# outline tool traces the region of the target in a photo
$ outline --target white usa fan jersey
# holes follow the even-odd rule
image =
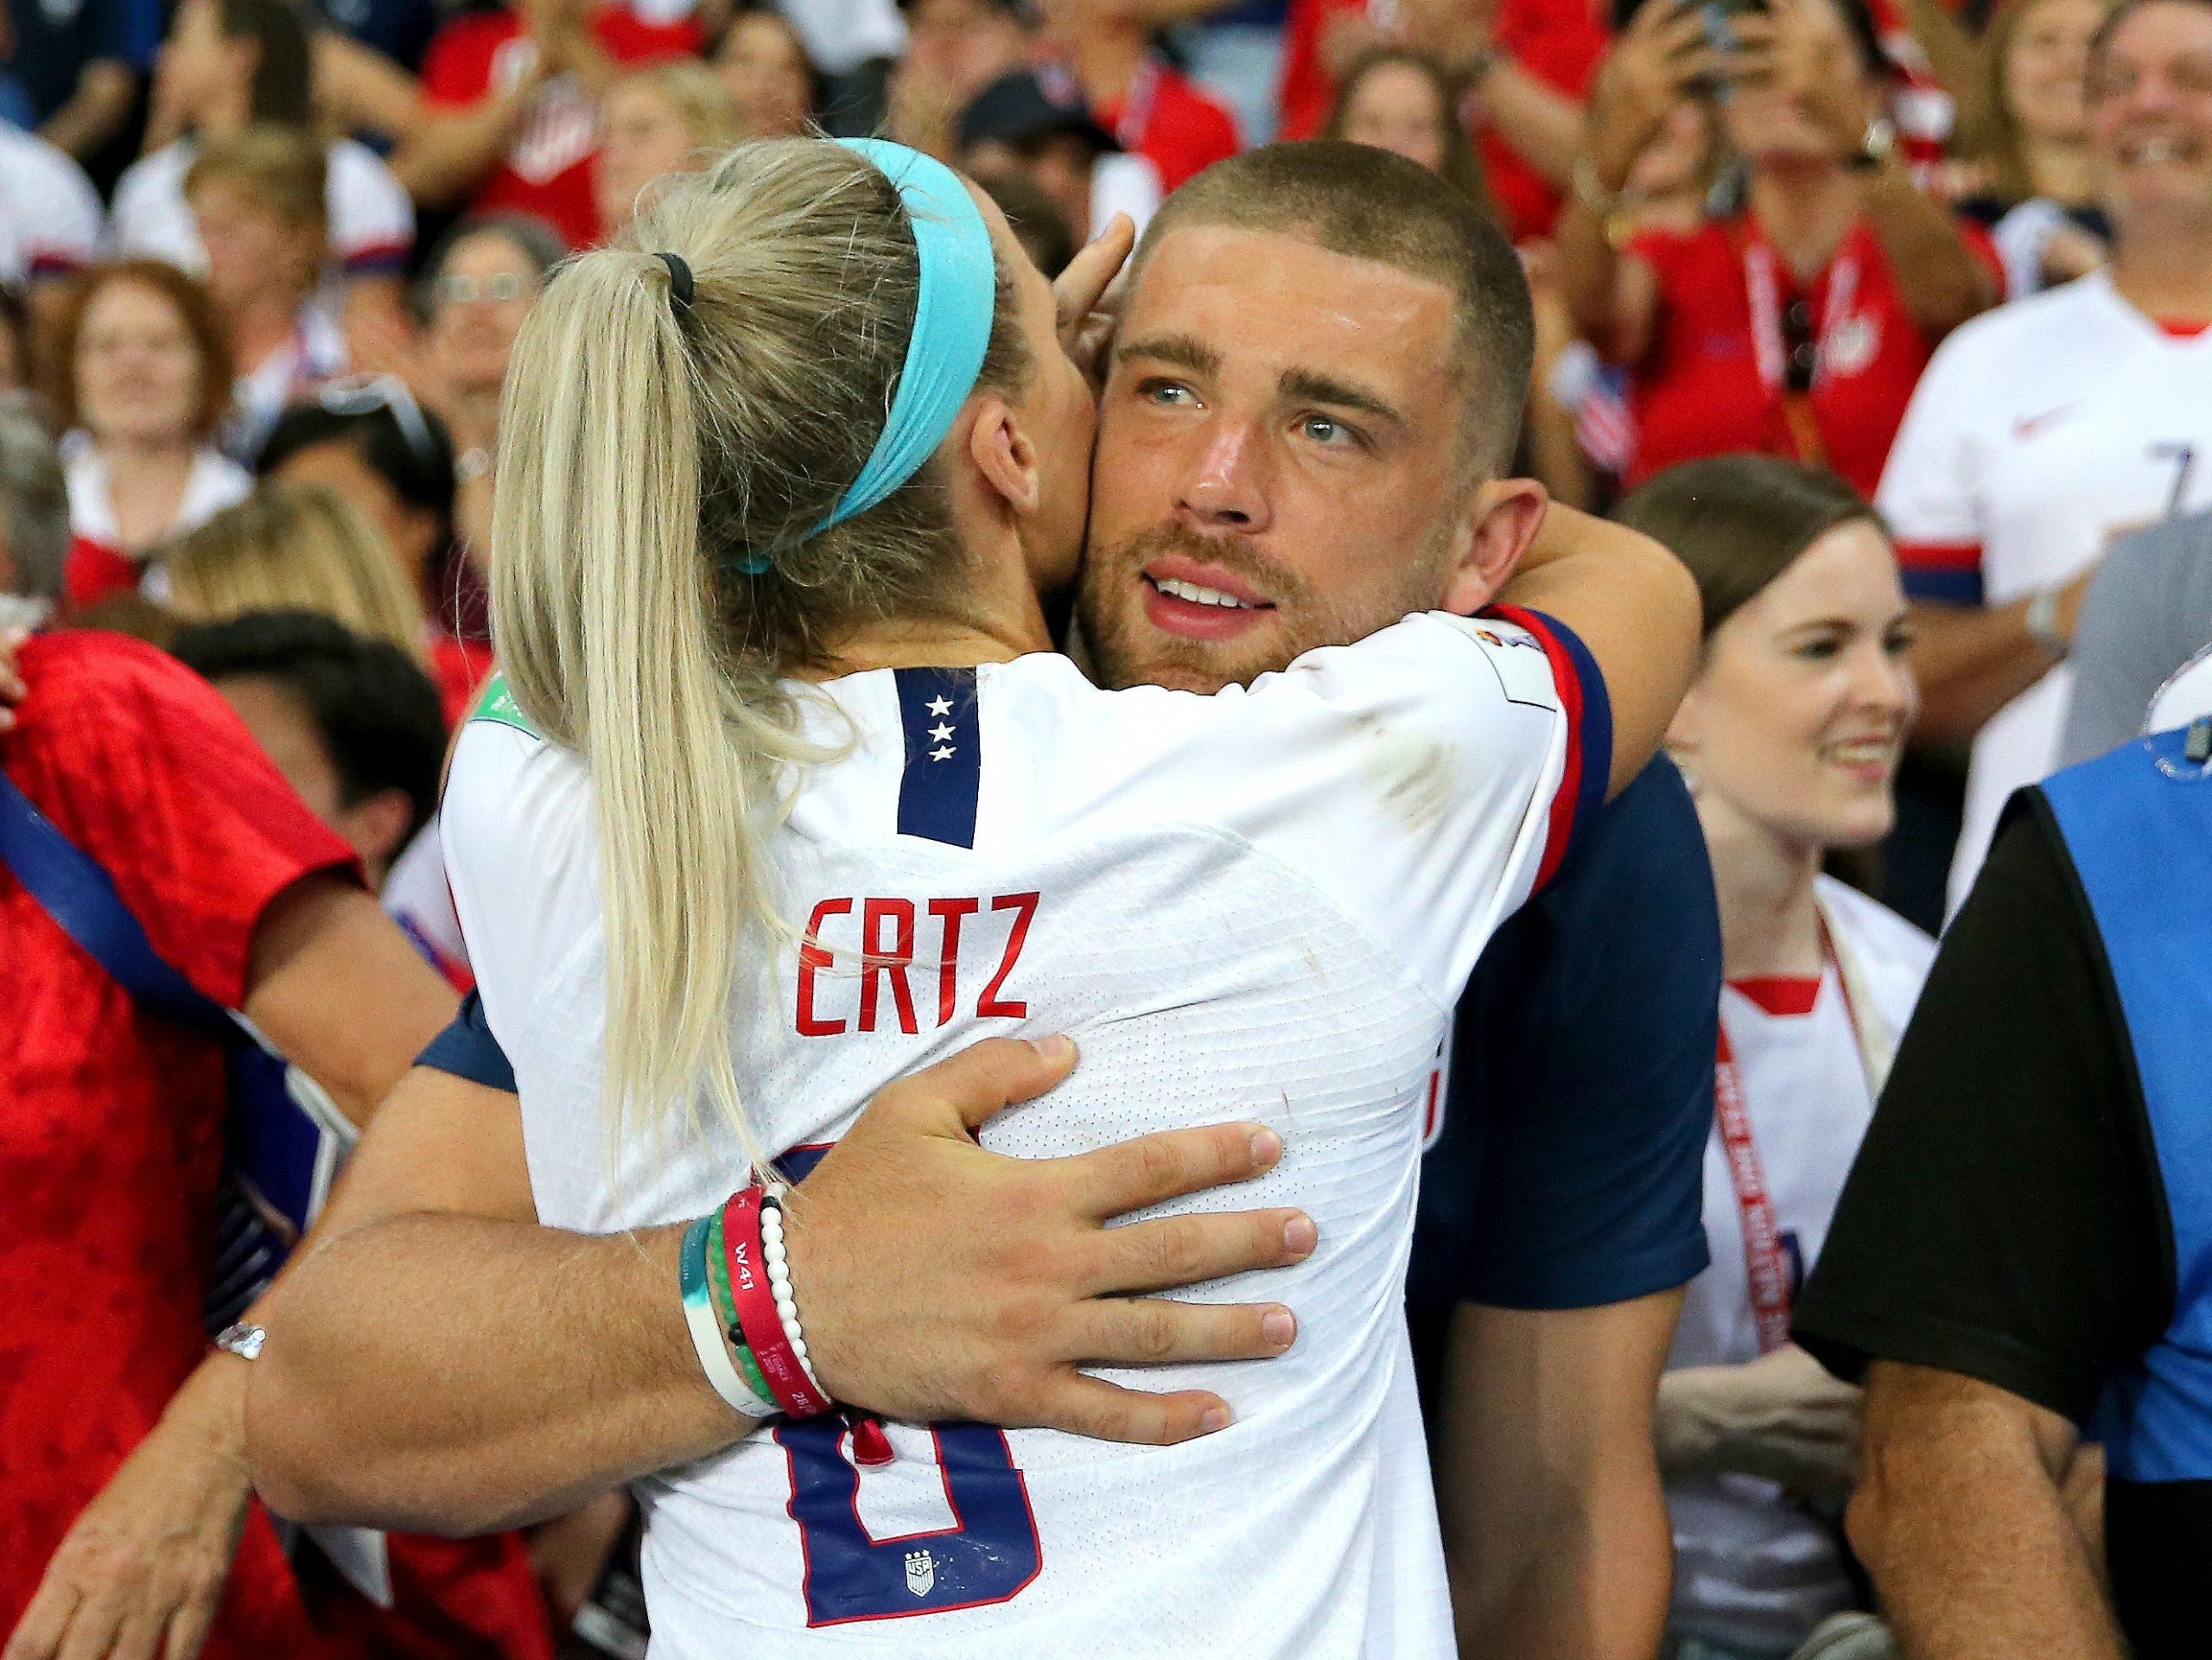
[[[1824,875],[1816,879],[1821,913],[1836,946],[1818,980],[1732,982],[1722,993],[1722,1027],[1741,1081],[1752,1141],[1789,1265],[1792,1299],[1820,1256],[1843,1186],[1873,1114],[1877,1089],[1868,1075],[1868,1059],[1891,1053],[1910,1017],[1936,951],[1934,942],[1911,924],[1860,893]],[[1853,1605],[1855,1594],[1840,1531],[1763,1478],[1735,1472],[1669,1482],[1666,1490],[1675,1546],[1669,1630],[1733,1652],[1783,1654],[1823,1619]],[[1723,1139],[1716,1125],[1705,1150],[1702,1206],[1712,1262],[1690,1286],[1676,1325],[1668,1369],[1749,1364],[1762,1353],[1749,1288],[1742,1211]]]
[[[2069,579],[2101,556],[2118,535],[2163,518],[2212,505],[2212,332],[2171,333],[2126,302],[2103,271],[1995,310],[1961,327],[1942,345],[1917,386],[1885,471],[1876,502],[1897,541],[1908,593],[1918,600],[2000,606]],[[2063,665],[2012,701],[1985,726],[1974,745],[1963,829],[1951,875],[1950,908],[1961,901],[1987,849],[1999,810],[2013,791],[2052,772],[2072,676]]]
[[[830,1653],[915,1657],[1449,1657],[1452,1633],[1401,1309],[1427,1090],[1447,1015],[1491,932],[1556,861],[1578,808],[1602,797],[1609,741],[1603,689],[1564,630],[1429,614],[1211,697],[1151,688],[1102,692],[1053,653],[970,670],[874,671],[803,691],[817,735],[854,745],[844,760],[811,771],[773,848],[786,915],[819,945],[747,953],[760,969],[733,1004],[740,1085],[753,1121],[798,1177],[880,1088],[984,1036],[1068,1032],[1083,1052],[1068,1083],[987,1125],[984,1144],[1023,1157],[1074,1154],[1167,1127],[1255,1118],[1281,1133],[1286,1156],[1265,1179],[1171,1208],[1305,1207],[1320,1231],[1315,1255],[1297,1268],[1177,1293],[1213,1301],[1285,1300],[1301,1319],[1297,1345],[1279,1360],[1105,1374],[1139,1387],[1217,1389],[1237,1413],[1230,1429],[1176,1448],[1146,1448],[969,1425],[887,1426],[893,1461],[864,1467],[839,1420],[788,1424],[645,1484],[646,1579],[658,1660],[766,1660]],[[601,1124],[604,947],[589,777],[579,759],[497,717],[461,738],[442,819],[453,889],[491,1028],[517,1066],[532,1189],[543,1223],[589,1232],[676,1223],[714,1209],[747,1175],[734,1137],[711,1123],[610,1155]]]

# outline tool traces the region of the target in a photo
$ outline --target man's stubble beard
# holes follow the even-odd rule
[[[1170,524],[1140,532],[1113,549],[1100,550],[1094,543],[1080,574],[1077,607],[1077,628],[1093,678],[1107,689],[1153,685],[1209,694],[1285,668],[1300,655],[1319,647],[1353,643],[1415,611],[1434,608],[1442,598],[1443,572],[1434,555],[1408,561],[1397,588],[1376,593],[1370,606],[1354,607],[1337,603],[1295,570],[1256,556],[1235,540],[1206,537]],[[1154,560],[1171,552],[1214,564],[1249,580],[1277,609],[1240,638],[1217,642],[1185,639],[1154,627],[1143,614],[1143,584],[1137,573]]]

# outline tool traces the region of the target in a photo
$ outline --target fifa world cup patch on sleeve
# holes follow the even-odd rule
[[[1559,706],[1560,696],[1550,662],[1541,643],[1524,629],[1497,618],[1464,618],[1437,614],[1440,619],[1471,637],[1498,676],[1504,696],[1510,702],[1552,709]]]
[[[469,718],[502,724],[534,737],[542,736],[523,714],[514,698],[505,675],[501,672],[494,675],[486,684]]]

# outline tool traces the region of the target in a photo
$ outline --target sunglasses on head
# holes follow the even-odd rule
[[[391,412],[410,450],[420,464],[435,468],[441,461],[440,448],[433,438],[420,406],[404,381],[391,373],[367,377],[348,377],[326,383],[316,394],[317,404],[325,412],[341,417],[360,417],[382,410]]]

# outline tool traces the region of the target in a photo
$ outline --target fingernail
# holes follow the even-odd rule
[[[1033,1041],[1033,1046],[1041,1058],[1051,1063],[1058,1064],[1071,1058],[1076,1051],[1072,1040],[1064,1034],[1052,1034]]]
[[[1200,1434],[1210,1434],[1216,1433],[1226,1428],[1230,1421],[1230,1415],[1225,1409],[1217,1407],[1207,1410],[1202,1416],[1199,1421]]]
[[[1318,1235],[1315,1225],[1309,1218],[1300,1215],[1287,1221],[1284,1225],[1283,1237],[1286,1249],[1302,1255],[1312,1250],[1317,1242]]]
[[[1262,1333],[1267,1341],[1278,1346],[1287,1346],[1295,1335],[1295,1322],[1289,1311],[1276,1308],[1264,1315],[1262,1321]]]
[[[1271,1129],[1262,1128],[1251,1135],[1249,1145],[1249,1154],[1255,1164],[1264,1167],[1271,1166],[1280,1158],[1282,1149],[1282,1142],[1279,1135]]]

